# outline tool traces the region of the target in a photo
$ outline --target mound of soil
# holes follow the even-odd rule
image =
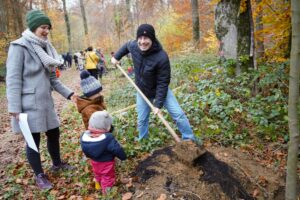
[[[140,162],[135,171],[132,175],[135,181],[134,184],[133,199],[163,199],[214,200],[229,200],[242,199],[246,200],[257,199],[271,199],[269,200],[284,199],[284,180],[282,175],[264,167],[249,158],[246,154],[234,149],[221,147],[212,147],[208,148],[206,153],[196,159],[191,163],[185,163],[177,159],[175,152],[174,154],[175,147],[171,146],[155,151],[147,158]]]

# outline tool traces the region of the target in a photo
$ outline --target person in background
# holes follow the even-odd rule
[[[103,75],[107,69],[106,68],[106,63],[104,55],[102,52],[101,48],[97,48],[95,52],[96,54],[99,58],[99,60],[97,64],[98,74],[99,72],[99,77],[101,80]]]
[[[115,52],[112,51],[110,54],[111,56],[111,60],[114,56]],[[112,68],[115,69],[118,67],[114,66],[116,65],[112,63]],[[121,61],[119,61],[118,64],[121,65]]]
[[[155,30],[153,26],[149,24],[143,24],[138,27],[137,31],[136,40],[133,40],[126,43],[117,51],[111,59],[112,64],[117,64],[122,57],[130,53],[134,64],[135,82],[136,84],[144,94],[154,105],[155,109],[153,110],[154,114],[161,112],[162,106],[166,108],[175,122],[182,135],[182,140],[192,140],[202,146],[202,142],[200,139],[196,138],[191,128],[189,121],[181,108],[169,86],[171,78],[171,71],[170,62],[167,54],[163,49],[155,34]],[[138,124],[139,136],[138,141],[148,137],[150,107],[138,92],[137,94],[136,99],[137,104]]]
[[[74,56],[73,57],[76,69],[78,69],[78,53],[74,53]]]
[[[70,52],[67,52],[66,56],[67,66],[69,68],[73,67],[72,66],[72,56]]]
[[[84,57],[83,51],[80,51],[78,54],[78,68],[80,71],[84,70],[84,61],[85,55]]]
[[[31,10],[26,15],[26,23],[28,28],[22,33],[22,37],[10,43],[6,65],[7,69],[6,82],[7,89],[8,111],[12,117],[12,129],[16,134],[21,132],[18,122],[20,113],[26,113],[28,116],[28,123],[31,133],[38,150],[40,145],[40,137],[41,133],[45,133],[47,138],[47,145],[48,151],[52,160],[52,164],[51,171],[57,171],[63,169],[75,169],[61,159],[60,150],[60,132],[59,127],[60,125],[58,117],[55,111],[52,95],[52,89],[56,91],[67,99],[71,99],[75,104],[77,97],[74,92],[61,83],[56,76],[56,67],[62,64],[56,51],[48,39],[48,35],[52,26],[50,19],[41,10]],[[35,175],[35,180],[38,187],[43,190],[52,188],[52,184],[49,180],[48,176],[44,173],[42,166],[40,154],[32,149],[27,144],[26,149],[26,153],[27,159]]]
[[[85,61],[86,61],[85,65],[85,69],[93,76],[98,80],[98,74],[97,63],[98,63],[100,58],[99,58],[93,50],[93,47],[91,46],[87,48],[87,51],[85,57]]]
[[[91,159],[90,163],[91,163],[95,179],[96,179],[95,188],[97,189],[101,187],[103,195],[107,194],[108,189],[112,187],[115,183],[116,179],[115,170],[115,156],[121,160],[128,159],[122,147],[114,137],[111,132],[112,118],[106,110],[94,112],[90,117],[89,122],[88,130],[83,133],[80,139],[81,145],[82,150],[87,157]]]

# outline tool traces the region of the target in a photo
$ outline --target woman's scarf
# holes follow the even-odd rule
[[[48,40],[44,40],[38,37],[32,32],[28,29],[26,29],[22,34],[23,37],[32,44],[34,50],[40,59],[44,67],[50,72],[52,72],[56,70],[54,69],[58,66],[63,64],[59,59],[59,57],[55,49],[52,45]]]

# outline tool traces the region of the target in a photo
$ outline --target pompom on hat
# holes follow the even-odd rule
[[[102,91],[102,87],[100,83],[95,77],[91,76],[91,75],[87,70],[83,70],[80,74],[81,81],[80,84],[83,94],[87,97],[90,97]]]
[[[138,27],[137,32],[137,39],[141,36],[145,36],[150,38],[152,42],[156,40],[155,31],[154,27],[152,25],[148,24],[142,24]]]
[[[92,114],[89,120],[89,128],[100,130],[104,130],[109,131],[111,128],[113,119],[112,118],[106,110],[102,110],[104,111],[97,111]]]
[[[52,25],[49,17],[42,12],[43,11],[37,10],[30,10],[26,15],[26,23],[29,29],[33,32],[40,26],[43,25],[49,25],[51,30]]]

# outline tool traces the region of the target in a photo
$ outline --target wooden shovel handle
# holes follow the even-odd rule
[[[129,81],[139,93],[146,102],[150,107],[153,112],[155,107],[153,105],[143,93],[134,82],[127,74],[119,64],[116,65]],[[161,113],[157,113],[157,115],[159,118],[163,123],[168,130],[171,135],[172,135],[176,142],[180,142],[181,141],[177,134],[175,132],[171,127],[167,121],[166,121]]]

